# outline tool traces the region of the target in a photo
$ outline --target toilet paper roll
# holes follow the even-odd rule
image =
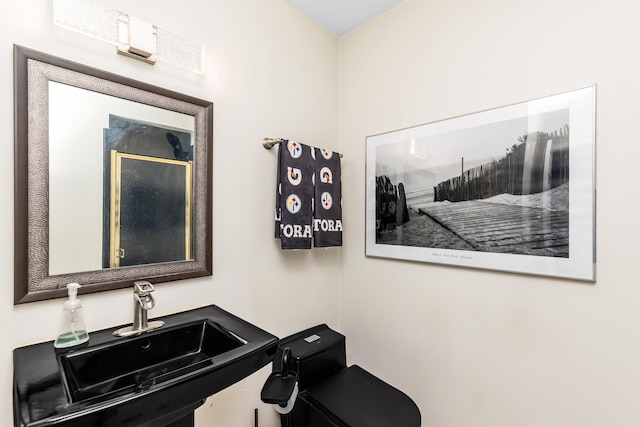
[[[285,407],[283,407],[279,405],[273,405],[276,411],[280,414],[284,415],[289,413],[293,409],[298,393],[298,383],[296,382],[293,392]]]

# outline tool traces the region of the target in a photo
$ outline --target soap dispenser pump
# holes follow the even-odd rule
[[[86,330],[82,309],[81,301],[77,297],[78,288],[82,287],[77,283],[71,283],[67,285],[68,297],[63,306],[63,322],[61,332],[54,342],[54,348],[65,348],[81,344],[89,340],[89,336]]]

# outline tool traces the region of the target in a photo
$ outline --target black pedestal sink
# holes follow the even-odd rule
[[[246,377],[272,361],[275,354],[278,338],[215,306],[209,306],[164,317],[165,327],[130,338],[119,338],[112,335],[114,328],[91,333],[88,344],[63,351],[55,350],[51,341],[14,350],[14,426],[107,427],[184,427],[193,426],[193,412],[209,396]]]

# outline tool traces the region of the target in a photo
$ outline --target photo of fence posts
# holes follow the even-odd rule
[[[569,150],[570,130],[568,124],[551,132],[534,131],[524,134],[508,149],[504,157],[467,169],[462,166],[460,175],[442,181],[430,188],[408,194],[402,201],[398,196],[398,188],[404,184],[384,175],[376,177],[376,242],[382,244],[426,247],[569,258]],[[398,221],[397,209],[408,209],[412,214],[404,221]]]
[[[461,175],[437,184],[434,188],[434,201],[450,201],[454,202],[489,198],[501,194],[524,195],[538,193],[556,188],[569,181],[569,129],[568,125],[552,133],[540,132],[524,135],[521,139],[519,144],[514,144],[507,155],[502,159],[464,171]]]

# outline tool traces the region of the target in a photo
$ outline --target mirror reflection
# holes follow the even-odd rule
[[[105,217],[107,212],[106,204],[109,204],[109,218],[104,218],[103,263],[104,268],[150,264],[191,259],[191,162],[117,152],[111,149],[110,193],[105,192]]]
[[[50,80],[49,85],[49,275],[57,275],[135,265],[150,264],[193,259],[193,176],[195,116],[131,101]]]

